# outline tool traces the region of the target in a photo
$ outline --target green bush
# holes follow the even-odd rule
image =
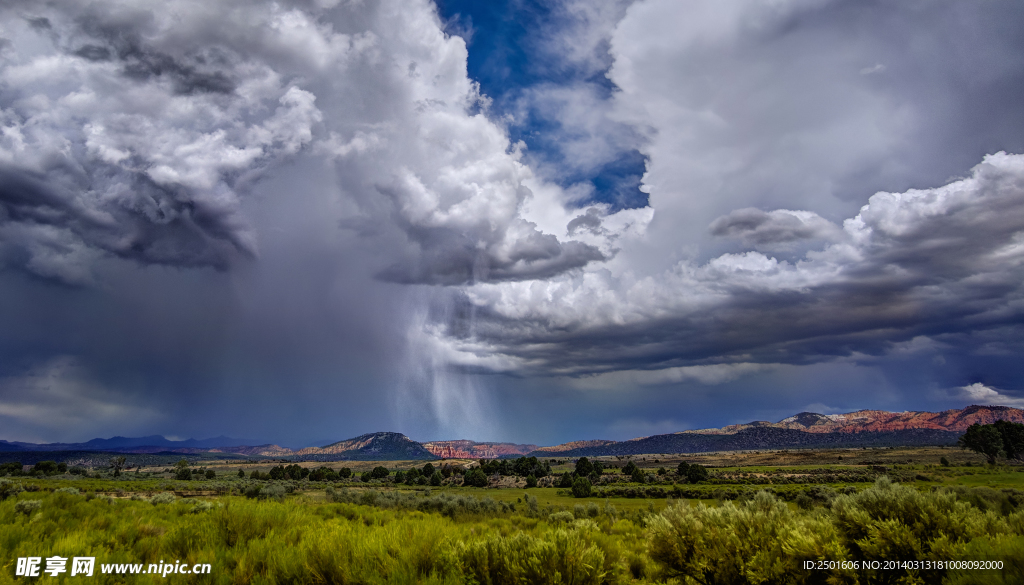
[[[572,487],[572,493],[574,497],[581,498],[590,497],[592,490],[592,485],[588,478],[583,477],[579,477],[574,480]]]
[[[532,536],[520,531],[507,537],[492,533],[485,538],[455,543],[453,552],[462,570],[473,582],[492,585],[519,585],[525,583],[533,585],[561,584],[568,583],[582,585],[602,583],[605,574],[604,567],[605,556],[602,550],[588,538],[583,530],[558,529],[541,537]]]
[[[150,498],[150,502],[155,505],[162,504],[172,503],[176,500],[176,496],[172,493],[168,492],[163,492],[158,494],[157,494]]]
[[[22,485],[5,479],[0,479],[0,501],[2,501],[21,492],[25,491]]]
[[[717,508],[701,505],[690,507],[686,502],[666,509],[661,515],[652,517],[648,522],[650,554],[653,559],[664,566],[671,575],[690,578],[703,584],[798,583],[829,579],[835,583],[852,582],[853,572],[829,571],[803,571],[801,564],[803,560],[823,558],[841,559],[842,548],[835,542],[835,531],[828,522],[791,512],[788,506],[767,492],[759,492],[752,500],[740,505],[727,501]]]
[[[40,509],[42,502],[39,500],[21,500],[16,503],[14,507],[15,513],[30,516],[35,512]]]

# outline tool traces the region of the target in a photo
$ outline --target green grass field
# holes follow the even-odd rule
[[[988,466],[962,457],[947,467],[937,464],[936,453],[917,449],[882,453],[892,462],[879,464],[879,453],[863,456],[871,463],[837,463],[834,453],[784,454],[793,465],[765,465],[763,453],[710,455],[729,465],[713,468],[707,482],[688,485],[670,473],[651,486],[622,481],[621,473],[604,476],[594,488],[605,495],[576,499],[566,488],[507,488],[396,486],[387,481],[361,482],[257,481],[237,478],[237,464],[225,463],[212,480],[178,481],[159,468],[154,475],[127,473],[115,479],[104,474],[0,478],[0,583],[30,582],[37,578],[15,576],[18,557],[96,557],[96,573],[92,578],[64,575],[37,577],[48,582],[144,583],[171,580],[204,583],[552,583],[1023,583],[1024,571],[1024,466]],[[857,569],[840,566],[815,571],[803,570],[803,562],[880,560],[927,560],[933,568]],[[981,571],[934,569],[934,561],[999,560],[1004,568]],[[188,566],[210,564],[209,574],[147,574],[150,563],[159,569],[177,561]],[[101,566],[140,564],[143,574],[103,573]],[[648,457],[643,471],[653,473],[668,458]],[[389,469],[405,469],[423,462],[384,462]]]

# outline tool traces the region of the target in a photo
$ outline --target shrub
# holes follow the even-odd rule
[[[272,499],[278,501],[283,500],[286,494],[286,489],[282,486],[277,484],[273,484],[266,487],[260,494],[260,499]]]
[[[5,479],[0,479],[0,502],[25,490],[20,483],[16,483]]]
[[[172,493],[168,492],[163,492],[153,496],[150,500],[151,503],[155,505],[162,504],[172,503],[176,500],[176,496]]]
[[[576,519],[573,513],[568,511],[562,511],[549,514],[548,521],[553,524],[567,524],[572,522]]]
[[[648,520],[650,556],[666,568],[670,575],[684,577],[706,584],[787,583],[802,582],[792,577],[801,574],[799,568],[803,560],[818,559],[843,559],[844,550],[836,542],[836,533],[829,522],[809,516],[798,516],[771,494],[761,491],[749,501],[739,505],[727,501],[718,507],[709,507],[702,504],[692,508],[685,502],[671,507]],[[815,571],[814,577],[822,582],[855,582],[855,574],[836,571]]]
[[[16,503],[14,509],[15,513],[29,516],[40,509],[42,502],[39,500],[21,500]]]
[[[533,475],[529,475],[526,479],[526,488],[533,488],[537,487],[538,482],[537,478]]]
[[[76,488],[72,487],[64,487],[55,489],[53,493],[65,493],[73,495],[80,495],[80,490]]]
[[[526,583],[541,585],[568,583],[583,585],[597,585],[603,581],[604,574],[605,553],[588,538],[589,531],[576,529],[557,529],[539,538],[520,532],[507,536],[492,533],[485,538],[453,543],[453,551],[471,582],[499,585]]]

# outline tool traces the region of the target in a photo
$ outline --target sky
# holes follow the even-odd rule
[[[875,2],[860,0],[438,0],[88,0],[73,3],[11,0],[0,5],[0,439],[44,442],[158,434],[178,439],[224,435],[296,447],[323,444],[375,431],[399,431],[419,441],[462,438],[547,445],[582,439],[617,439],[785,417],[804,410],[828,414],[862,409],[939,411],[978,403],[1024,407],[1024,104],[1024,5],[1012,0]]]

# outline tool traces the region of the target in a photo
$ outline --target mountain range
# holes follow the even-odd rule
[[[553,446],[456,440],[417,442],[398,432],[371,433],[323,446],[294,450],[272,444],[252,445],[257,442],[221,437],[199,440],[172,441],[158,435],[134,438],[119,437],[96,439],[83,443],[56,443],[42,444],[0,441],[0,452],[44,451],[88,451],[130,453],[224,453],[314,461],[375,460],[487,459],[518,456],[565,457],[769,449],[935,445],[952,444],[972,424],[989,424],[1000,419],[1024,424],[1024,410],[1009,407],[975,406],[939,412],[897,412],[863,410],[842,414],[823,414],[803,412],[774,423],[765,421],[634,438],[626,441],[598,440],[576,441]]]

